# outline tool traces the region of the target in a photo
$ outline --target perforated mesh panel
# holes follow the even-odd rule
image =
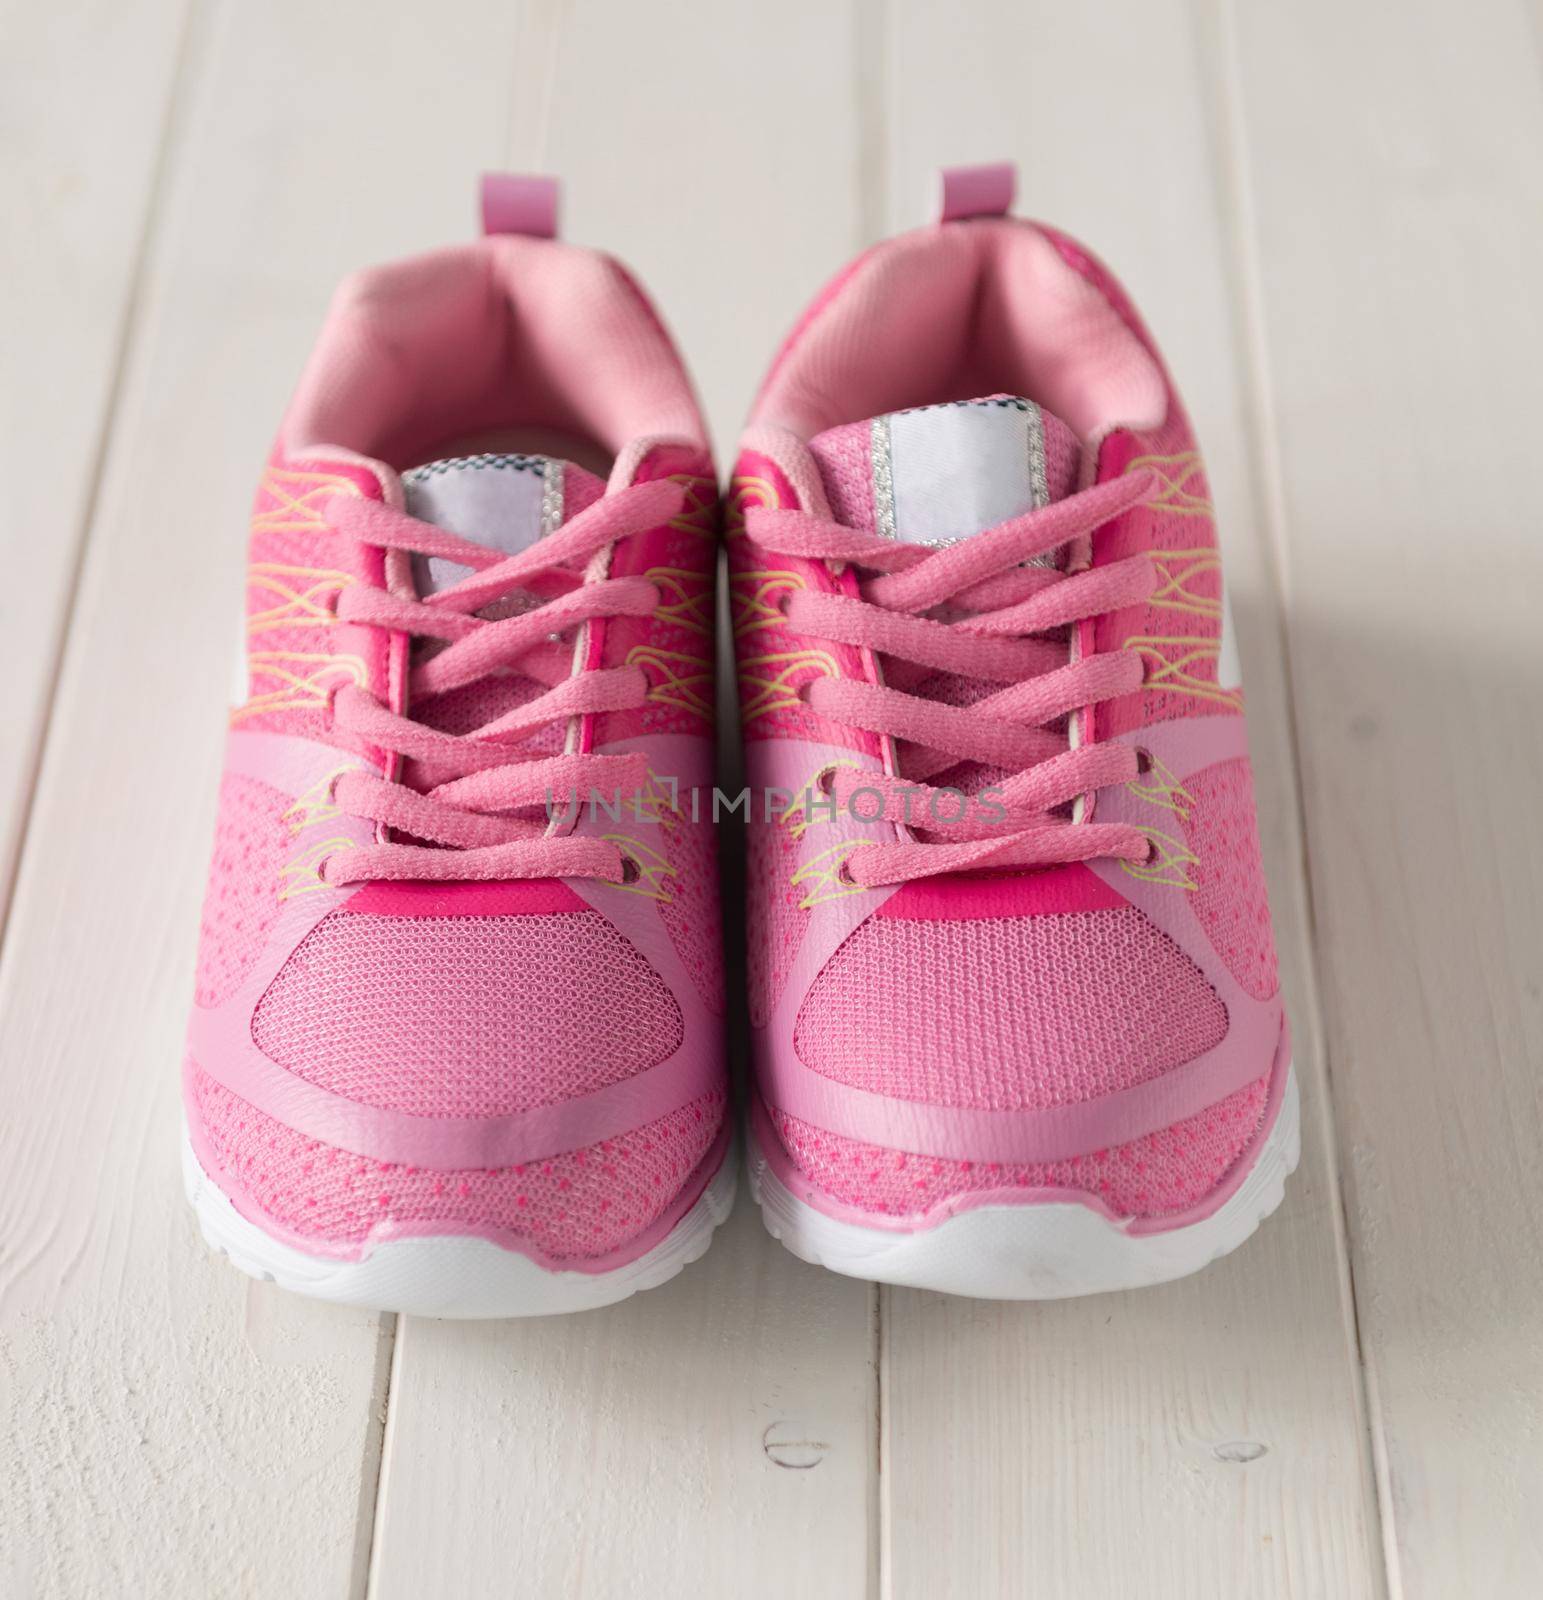
[[[1217,764],[1187,779],[1184,786],[1196,803],[1185,825],[1186,840],[1199,862],[1191,871],[1197,888],[1193,897],[1195,911],[1210,941],[1236,981],[1249,995],[1263,1000],[1274,995],[1279,987],[1278,968],[1257,826],[1250,760],[1242,757]]]
[[[659,904],[661,916],[677,954],[711,1013],[721,1015],[725,1006],[721,924],[718,893],[716,836],[712,824],[681,819],[667,836],[666,853],[675,873],[667,881],[668,900]],[[682,796],[682,809],[689,807],[689,800]]]
[[[361,1243],[382,1223],[441,1225],[448,1232],[487,1232],[529,1241],[551,1258],[582,1259],[613,1251],[660,1218],[714,1145],[727,1099],[716,1090],[643,1127],[600,1144],[521,1166],[437,1172],[369,1159],[308,1138],[265,1115],[195,1068],[190,1075],[190,1108],[201,1124],[222,1186],[237,1191],[282,1226],[331,1245]]]
[[[840,1137],[775,1111],[772,1120],[786,1150],[811,1181],[837,1201],[882,1215],[907,1216],[923,1213],[956,1196],[1008,1188],[1078,1190],[1095,1197],[1120,1217],[1155,1217],[1183,1210],[1204,1200],[1229,1172],[1257,1132],[1268,1100],[1269,1074],[1201,1113],[1141,1139],[1091,1154],[1051,1163],[983,1163],[946,1160],[887,1149]]]
[[[1225,1008],[1196,966],[1133,907],[1061,915],[952,921],[871,918],[848,937],[815,981],[799,1014],[794,1040],[798,1055],[812,1070],[841,1083],[904,1099],[983,1109],[1040,1108],[1080,1102],[1146,1081],[1220,1043],[1228,1026]]]
[[[755,1027],[764,1026],[781,995],[805,931],[810,913],[799,909],[801,893],[790,881],[797,866],[797,848],[787,825],[752,819],[748,828],[748,868],[747,955],[750,1020]]]
[[[299,946],[257,1006],[252,1035],[259,1049],[281,1066],[318,1086],[362,1103],[424,1116],[490,1116],[552,1104],[623,1080],[671,1056],[682,1040],[681,1013],[666,986],[625,938],[597,913],[446,918],[360,915],[339,910],[321,922]]]
[[[195,986],[196,1004],[209,1007],[221,1004],[235,992],[261,954],[278,915],[279,872],[286,858],[287,834],[281,817],[290,802],[283,794],[253,779],[228,774],[221,784],[213,855],[203,908]]]

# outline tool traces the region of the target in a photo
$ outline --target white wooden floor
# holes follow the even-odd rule
[[[961,0],[433,0],[0,0],[0,1189],[0,1594],[30,1596],[646,1595],[823,1597],[1507,1597],[1543,1594],[1543,500],[1543,0]],[[569,236],[619,252],[654,290],[693,363],[724,456],[774,344],[822,278],[875,236],[923,220],[934,167],[1013,156],[1025,210],[1065,225],[1112,261],[1158,331],[1197,419],[1217,494],[1243,648],[1266,853],[1307,1108],[1305,1159],[1282,1211],[1244,1251],[1194,1280],[1130,1296],[1024,1308],[875,1289],[809,1269],[770,1243],[745,1200],[704,1261],[663,1291],[587,1318],[472,1327],[338,1312],[253,1285],[203,1252],[177,1186],[177,1070],[213,807],[247,506],[259,463],[335,279],[352,267],[467,235],[479,168],[560,171]]]

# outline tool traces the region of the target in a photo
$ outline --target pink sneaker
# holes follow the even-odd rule
[[[231,722],[184,1073],[189,1191],[208,1240],[248,1272],[325,1299],[436,1316],[524,1315],[602,1305],[663,1281],[703,1252],[732,1198],[715,855],[709,824],[690,821],[690,793],[712,783],[712,645],[716,494],[705,432],[684,369],[653,309],[615,261],[551,239],[555,197],[548,183],[503,178],[484,187],[490,237],[359,275],[344,285],[282,427],[255,501],[247,594],[247,675]],[[569,807],[595,790],[621,806]]]
[[[773,364],[742,446],[730,510],[731,577],[746,754],[752,785],[793,795],[750,823],[750,979],[759,1091],[753,1107],[753,1176],[769,1228],[798,1255],[854,1276],[978,1296],[1049,1298],[1148,1284],[1188,1273],[1241,1243],[1279,1202],[1298,1149],[1298,1114],[1257,834],[1244,713],[1206,481],[1189,424],[1148,334],[1106,269],[1064,235],[1008,217],[1010,168],[948,174],[944,223],[881,244],[832,282]]]

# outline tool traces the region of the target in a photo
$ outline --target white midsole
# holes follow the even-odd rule
[[[984,1205],[958,1213],[936,1225],[908,1232],[835,1219],[796,1197],[777,1176],[753,1140],[749,1164],[750,1182],[768,1230],[798,1257],[849,1276],[967,1296],[1001,1299],[1053,1299],[1146,1286],[1186,1276],[1241,1245],[1283,1200],[1285,1180],[1299,1162],[1301,1105],[1296,1081],[1290,1068],[1275,1121],[1242,1184],[1214,1213],[1195,1222],[1161,1232],[1132,1233],[1126,1225],[1078,1202]]]
[[[206,1241],[244,1272],[295,1292],[338,1303],[424,1316],[452,1318],[501,1318],[545,1315],[602,1307],[663,1283],[706,1252],[713,1233],[732,1208],[737,1178],[737,1157],[733,1146],[701,1196],[664,1239],[636,1260],[602,1273],[552,1270],[484,1238],[450,1235],[396,1239],[376,1244],[363,1260],[345,1261],[310,1255],[272,1238],[261,1227],[241,1215],[202,1166],[185,1136],[183,1146],[184,1185]]]

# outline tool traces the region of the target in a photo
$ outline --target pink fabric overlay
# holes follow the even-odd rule
[[[1194,805],[1184,825],[1185,839],[1197,859],[1191,870],[1196,889],[1193,907],[1209,939],[1238,984],[1255,999],[1268,999],[1279,990],[1278,968],[1256,819],[1251,764],[1246,756],[1209,767],[1185,779],[1184,788]]]
[[[945,222],[980,216],[1004,216],[1011,210],[1016,187],[1016,168],[1011,162],[944,168],[941,173],[941,220]]]
[[[711,822],[692,822],[681,816],[667,832],[666,855],[671,869],[661,892],[668,896],[659,902],[659,913],[674,947],[710,1013],[721,1017],[725,1003],[721,925],[718,893],[716,833]],[[702,796],[700,804],[710,809],[710,798]],[[688,809],[690,802],[683,796],[682,807]]]
[[[937,922],[875,917],[854,931],[815,980],[799,1013],[795,1034],[796,1054],[810,1069],[836,1082],[906,1100],[977,1109],[1045,1108],[1085,1102],[1146,1082],[1216,1046],[1227,1033],[1227,1011],[1196,966],[1132,907],[1069,915]]]
[[[482,177],[480,193],[482,223],[484,234],[518,234],[553,239],[558,234],[559,184],[553,177],[488,172]]]
[[[605,1255],[642,1233],[667,1212],[717,1142],[727,1103],[724,1091],[712,1091],[630,1133],[536,1162],[505,1167],[436,1171],[362,1157],[296,1133],[252,1107],[190,1063],[187,1072],[187,1099],[201,1158],[212,1164],[211,1175],[240,1208],[328,1252],[356,1254],[368,1243],[408,1233],[476,1234],[549,1260],[578,1262]]]
[[[1193,1117],[1128,1143],[1059,1161],[1015,1162],[943,1160],[843,1138],[774,1110],[770,1117],[785,1151],[810,1182],[839,1203],[891,1218],[921,1217],[967,1195],[1016,1189],[1058,1191],[1045,1199],[1065,1198],[1065,1191],[1084,1193],[1115,1217],[1164,1217],[1200,1204],[1224,1179],[1255,1137],[1270,1096],[1269,1073]]]
[[[673,995],[632,946],[598,912],[572,914],[433,918],[333,913],[302,941],[264,995],[253,1016],[252,1039],[267,1058],[309,1083],[357,1103],[422,1117],[489,1117],[551,1105],[622,1082],[668,1058],[682,1043],[682,1017]]]
[[[257,961],[276,923],[280,908],[276,887],[291,841],[284,820],[291,798],[254,779],[227,773],[221,784],[214,848],[203,911],[195,986],[196,1004],[207,1007],[221,1004],[234,992]]]

